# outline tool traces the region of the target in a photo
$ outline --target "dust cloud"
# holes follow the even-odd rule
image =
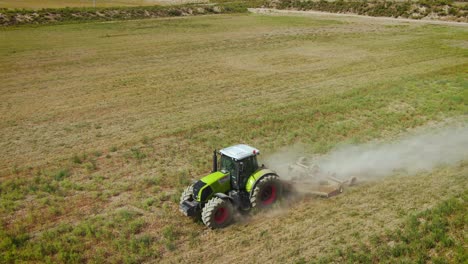
[[[408,175],[412,175],[422,171],[429,171],[441,165],[453,165],[464,160],[468,160],[468,124],[434,129],[405,136],[390,142],[374,142],[356,145],[345,145],[334,149],[326,155],[316,156],[307,155],[304,147],[296,146],[284,149],[270,156],[265,159],[266,165],[277,171],[282,178],[292,177],[288,173],[289,164],[294,163],[300,156],[308,156],[312,163],[318,165],[321,171],[329,175],[333,175],[338,178],[345,179],[356,177],[360,180],[368,180],[377,179],[394,174],[398,172]]]

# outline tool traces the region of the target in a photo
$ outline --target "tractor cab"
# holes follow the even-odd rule
[[[229,173],[230,176],[231,188],[232,189],[240,191],[245,191],[245,187],[248,179],[254,172],[258,170],[259,166],[258,167],[257,157],[260,153],[259,150],[250,146],[242,144],[240,144],[219,150],[221,155],[219,170],[223,173]]]

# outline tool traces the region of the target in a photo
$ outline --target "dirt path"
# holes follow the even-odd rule
[[[248,8],[249,12],[253,13],[262,14],[281,15],[290,14],[300,15],[323,16],[329,16],[327,17],[333,16],[340,17],[372,19],[372,20],[392,22],[401,22],[422,23],[426,24],[447,25],[453,25],[457,26],[468,27],[468,23],[462,22],[445,21],[433,20],[426,20],[406,19],[402,18],[382,17],[362,16],[364,15],[349,14],[335,13],[316,11],[302,11],[288,10],[284,10],[265,8]]]

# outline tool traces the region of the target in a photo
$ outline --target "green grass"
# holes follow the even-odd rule
[[[258,262],[270,260],[281,262],[327,256],[336,250],[338,245],[354,246],[398,227],[409,213],[415,213],[459,194],[467,187],[466,163],[413,177],[394,177],[379,183],[365,184],[332,200],[302,200],[284,214],[258,214],[225,230],[209,232],[202,225],[182,216],[178,211],[177,200],[183,187],[210,170],[210,153],[213,149],[241,142],[257,146],[265,155],[286,146],[302,142],[310,152],[324,153],[340,143],[390,138],[413,128],[443,121],[466,122],[467,106],[467,56],[465,28],[416,24],[399,24],[353,19],[247,15],[243,14],[43,26],[0,28],[0,113],[0,262],[26,261],[33,262],[188,262],[193,258],[208,262],[248,258]]]
[[[468,197],[468,191],[442,202],[433,208],[415,214],[408,217],[403,225],[395,230],[388,230],[385,235],[371,237],[369,244],[360,243],[359,247],[349,247],[343,250],[339,249],[336,254],[316,261],[311,261],[311,263],[329,263],[333,261],[343,262],[360,263],[425,263],[429,262],[436,263],[466,263],[468,260],[468,255],[465,248],[466,244]]]

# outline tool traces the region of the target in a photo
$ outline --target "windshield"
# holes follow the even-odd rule
[[[220,170],[224,173],[229,172],[233,172],[235,168],[235,163],[233,159],[224,155],[221,155],[221,165]]]

